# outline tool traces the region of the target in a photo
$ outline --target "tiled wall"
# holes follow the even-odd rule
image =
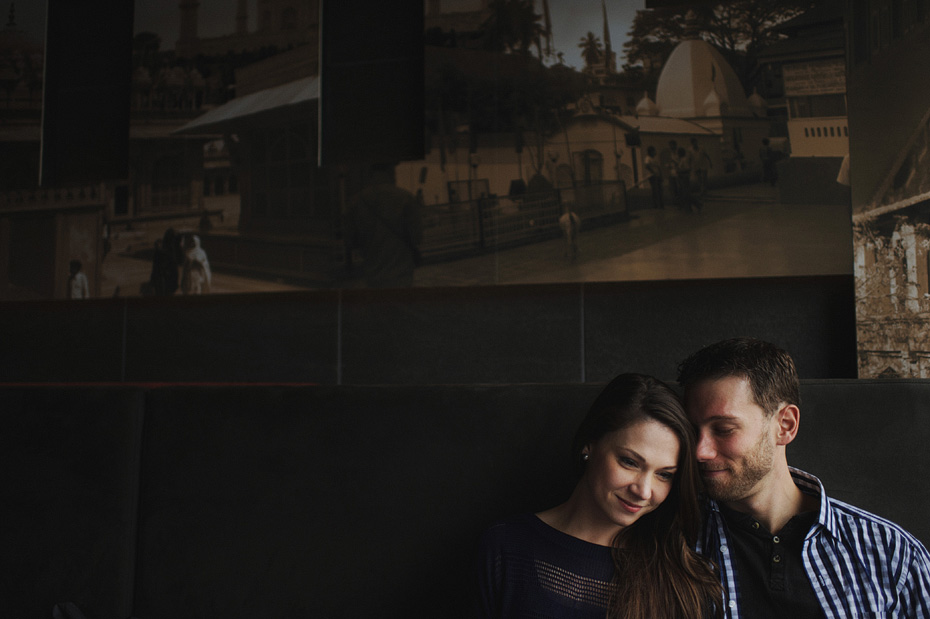
[[[373,384],[579,383],[602,382],[623,371],[638,371],[673,380],[678,362],[698,347],[726,337],[747,335],[771,340],[794,354],[802,378],[854,378],[856,374],[853,278],[849,276],[820,277],[406,289],[400,290],[354,290],[155,299],[145,298],[0,304],[0,382],[292,382],[336,385]]]

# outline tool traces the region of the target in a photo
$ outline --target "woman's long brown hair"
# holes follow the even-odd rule
[[[573,451],[580,463],[583,448],[606,434],[644,419],[655,420],[669,428],[677,437],[680,445],[676,473],[669,495],[661,505],[618,533],[613,544],[615,574],[608,611],[609,619],[704,619],[709,617],[723,618],[720,582],[711,565],[693,550],[699,531],[701,517],[697,493],[699,485],[695,456],[695,433],[685,414],[680,399],[666,384],[652,377],[639,374],[622,374],[609,383],[595,401],[574,437]]]

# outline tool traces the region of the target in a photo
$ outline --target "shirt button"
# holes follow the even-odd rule
[[[780,539],[778,536],[774,536],[773,538],[773,542],[776,544],[780,543]]]
[[[725,553],[728,551],[728,547],[725,545],[721,545],[720,547],[720,551],[724,553]]]
[[[736,604],[735,600],[730,600],[728,604],[729,608],[734,609],[735,609],[737,604]]]
[[[781,559],[780,555],[774,555],[773,558],[773,562],[778,563],[782,560]]]
[[[757,522],[753,522],[752,524],[752,528],[757,530],[758,528],[759,530],[760,524]]]

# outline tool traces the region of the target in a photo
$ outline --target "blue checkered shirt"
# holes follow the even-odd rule
[[[930,555],[925,547],[913,536],[894,523],[840,501],[827,498],[820,480],[805,472],[792,468],[791,473],[796,485],[804,491],[820,495],[820,511],[818,521],[807,534],[803,546],[803,559],[806,572],[827,619],[861,617],[898,617],[912,619],[930,619]],[[735,571],[734,560],[729,545],[726,525],[716,501],[707,502],[703,531],[696,549],[719,566],[724,592],[724,608],[729,619],[740,619],[739,594],[739,576]]]

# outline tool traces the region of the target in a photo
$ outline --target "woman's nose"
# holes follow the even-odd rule
[[[637,480],[632,484],[631,489],[635,496],[643,500],[648,500],[651,498],[652,492],[650,477],[647,473],[639,476]]]

